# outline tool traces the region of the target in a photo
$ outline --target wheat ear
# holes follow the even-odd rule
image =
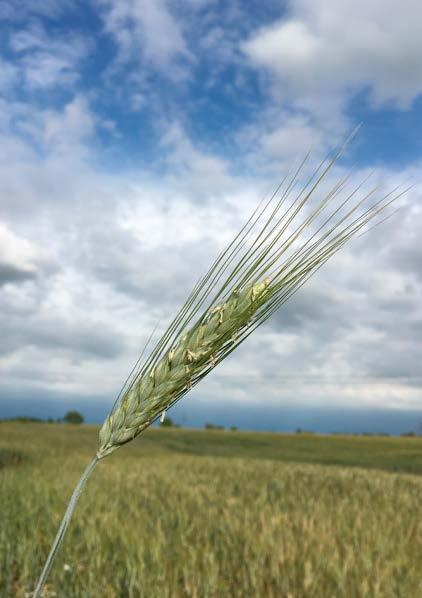
[[[406,191],[392,192],[364,208],[365,204],[374,193],[375,188],[356,201],[356,194],[361,188],[361,184],[338,202],[338,196],[345,190],[347,179],[341,180],[310,210],[305,210],[319,185],[343,150],[349,139],[332,158],[322,163],[299,192],[295,194],[294,190],[305,160],[290,179],[284,179],[273,195],[261,203],[235,238],[218,257],[207,273],[198,283],[147,359],[142,363],[142,355],[133,368],[100,432],[100,444],[96,457],[83,475],[73,495],[34,594],[35,598],[39,597],[83,486],[97,462],[137,436],[165,411],[175,403],[237,347],[283,303],[296,292],[322,265],[369,222]]]
[[[162,357],[159,362],[134,385],[122,399],[117,410],[106,419],[100,433],[100,448],[97,454],[99,460],[131,440],[146,428],[160,413],[168,408],[177,396],[192,387],[193,381],[220,360],[220,356],[227,344],[236,342],[235,334],[239,334],[244,329],[268,294],[269,278],[262,283],[258,283],[239,291],[235,291],[228,301],[211,309],[199,323],[183,335],[177,345]]]

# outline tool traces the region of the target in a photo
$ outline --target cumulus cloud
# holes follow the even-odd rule
[[[242,47],[249,61],[265,79],[269,74],[275,94],[252,114],[245,110],[239,130],[217,119],[222,145],[207,143],[189,124],[189,107],[196,106],[196,97],[154,122],[158,140],[151,155],[129,168],[109,154],[118,143],[102,134],[113,129],[112,109],[105,118],[97,95],[78,86],[87,45],[76,37],[60,40],[32,22],[10,37],[10,52],[0,73],[0,87],[8,92],[0,99],[0,325],[3,335],[0,358],[2,388],[51,393],[71,397],[103,396],[109,405],[156,324],[156,339],[211,261],[239,229],[264,195],[298,158],[312,148],[317,159],[343,135],[345,106],[353,91],[368,86],[374,106],[388,102],[404,110],[420,91],[413,58],[420,43],[414,34],[418,6],[409,5],[413,18],[405,45],[398,43],[404,17],[393,20],[363,4],[345,6],[333,12],[326,3],[295,2],[283,20],[256,31]],[[415,407],[420,397],[422,256],[420,249],[421,219],[420,192],[414,189],[395,218],[353,243],[322,270],[194,392],[223,403],[228,400],[265,404],[285,402],[307,404]],[[231,34],[216,11],[208,13],[209,35],[194,40],[170,3],[100,0],[101,18],[119,48],[113,67],[132,64],[120,80],[133,82],[133,71],[152,71],[179,83],[202,57],[191,50],[200,46],[207,60],[217,56],[215,68],[203,82],[208,91],[228,64],[246,81],[246,63],[240,64],[237,43],[242,27]],[[374,177],[387,189],[415,177],[421,166],[416,160],[400,173],[377,167]],[[131,103],[137,117],[151,109],[151,97],[136,88]],[[200,0],[184,0],[177,4],[199,15],[210,7]],[[406,67],[398,73],[386,50],[390,39]],[[236,23],[243,5],[235,2],[230,23]],[[337,166],[329,183],[345,175],[344,167]],[[288,107],[273,101],[282,94],[290,101]],[[136,121],[123,121],[122,136]],[[9,7],[8,19],[19,18],[11,3]],[[368,173],[355,168],[356,182]],[[18,90],[17,81],[24,82],[27,97]],[[346,36],[338,14],[351,28]],[[35,14],[37,2],[26,5]],[[356,42],[357,29],[364,38]]]
[[[300,0],[289,4],[287,16],[257,31],[243,44],[243,50],[253,65],[265,69],[275,77],[278,93],[287,100],[292,100],[316,113],[332,111],[334,102],[341,107],[346,106],[352,93],[369,90],[371,100],[374,106],[387,105],[407,109],[422,91],[419,74],[422,45],[419,23],[422,17],[422,7],[418,1],[407,0],[401,4],[399,10],[394,2],[377,1],[368,3],[363,0],[351,3],[346,0],[337,2],[334,11],[332,3],[326,0]]]
[[[5,273],[1,308],[3,329],[7,333],[0,360],[2,378],[9,387],[21,380],[59,392],[101,395],[112,399],[149,334],[158,322],[157,339],[200,275],[237,230],[261,197],[262,182],[230,173],[229,163],[198,147],[177,122],[169,126],[161,144],[166,168],[159,180],[143,173],[127,178],[117,173],[112,175],[93,165],[89,131],[90,109],[87,100],[77,96],[52,117],[43,117],[40,137],[51,143],[51,153],[25,155],[25,167],[15,179],[17,157],[11,154],[1,170],[3,184],[7,183],[21,206],[20,211],[2,210],[11,224],[2,226],[4,264],[11,264],[16,271]],[[418,267],[412,270],[406,256],[413,246],[412,238],[421,227],[413,200],[401,220],[389,229],[389,252],[383,239],[374,234],[363,237],[341,254],[300,291],[217,372],[204,388],[205,395],[213,389],[223,402],[226,397],[255,402],[258,395],[273,403],[294,396],[297,402],[333,404],[357,401],[368,406],[386,402],[391,406],[414,407],[419,386],[416,382],[420,352],[416,331],[422,319],[418,299],[422,290]],[[54,266],[38,267],[36,246],[40,248]],[[42,169],[37,185],[34,173]],[[386,186],[395,186],[392,175]],[[59,146],[69,151],[52,152]],[[26,194],[31,187],[31,205]],[[206,198],[200,191],[208,187]],[[30,221],[24,216],[30,209]]]
[[[228,190],[234,190],[233,179],[228,161],[198,143],[195,144],[178,121],[164,123],[160,143],[164,151],[164,162],[170,175],[177,172],[176,179],[173,178],[174,184],[181,190],[195,192],[204,199],[217,193],[222,195]],[[182,183],[184,178],[187,184]]]
[[[176,79],[185,78],[187,65],[194,62],[194,58],[187,45],[180,24],[172,14],[166,0],[99,0],[99,5],[102,6],[105,29],[115,40],[118,50],[118,61],[123,63],[134,60],[145,63],[170,79]]]
[[[39,252],[28,240],[14,234],[4,223],[0,222],[0,286],[10,283],[18,283],[32,278],[36,275],[37,269],[36,263],[39,257]]]

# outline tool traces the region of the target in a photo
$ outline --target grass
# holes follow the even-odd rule
[[[3,467],[18,465],[24,461],[25,457],[21,452],[17,450],[13,450],[6,448],[0,448],[0,469],[5,468]]]
[[[153,429],[99,465],[89,482],[48,582],[45,595],[66,597],[199,597],[246,596],[305,597],[422,596],[422,501],[422,438],[328,437],[235,432]],[[0,595],[22,597],[32,590],[69,496],[81,472],[96,450],[98,431],[96,427],[7,423],[0,426],[0,455],[15,453],[22,457],[0,468]]]

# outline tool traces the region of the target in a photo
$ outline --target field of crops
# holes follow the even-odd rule
[[[422,595],[422,438],[323,437],[308,435],[286,435],[234,432],[163,429],[150,431],[99,464],[88,484],[50,577],[45,596],[70,597],[288,597],[342,597],[381,596],[414,598]],[[97,428],[88,426],[0,423],[0,597],[25,597],[33,589],[74,484],[96,450]]]

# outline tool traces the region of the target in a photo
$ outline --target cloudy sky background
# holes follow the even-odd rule
[[[268,322],[175,408],[174,418],[190,426],[210,421],[265,429],[370,430],[404,431],[422,422],[422,190],[420,182],[422,170],[422,4],[415,0],[394,1],[339,1],[315,0],[278,1],[274,0],[90,0],[82,2],[63,0],[5,0],[0,5],[0,417],[26,414],[57,417],[76,406],[92,421],[99,421],[109,408],[157,320],[161,331],[220,249],[232,238],[256,204],[310,149],[315,163],[333,149],[361,121],[364,126],[333,174],[333,181],[346,171],[357,184],[371,171],[373,181],[386,191],[398,185],[417,184],[400,202],[400,211],[386,223],[357,240],[335,258]]]

